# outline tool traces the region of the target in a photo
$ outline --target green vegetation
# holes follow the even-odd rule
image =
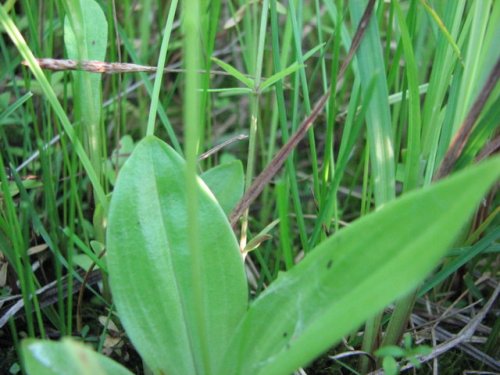
[[[499,319],[491,310],[498,293],[499,209],[495,185],[500,175],[499,143],[500,93],[500,50],[495,46],[500,35],[500,1],[290,1],[230,2],[190,0],[179,2],[71,0],[44,2],[10,0],[0,6],[0,143],[0,368],[11,374],[289,374],[303,367],[308,374],[365,373],[383,368],[387,374],[415,366],[425,373],[440,360],[442,373],[456,374],[464,369],[497,371]],[[157,68],[112,64],[103,62],[133,63]],[[474,333],[480,345],[466,343]]]

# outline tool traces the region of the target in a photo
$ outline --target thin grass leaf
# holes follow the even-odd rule
[[[301,66],[296,62],[294,63],[283,70],[277,73],[268,78],[261,84],[260,88],[261,92],[265,90],[274,84],[278,81],[291,74],[295,72],[303,66]]]
[[[163,38],[158,59],[157,70],[152,94],[146,134],[149,135],[154,135],[154,128],[158,107],[161,84],[163,79],[163,72],[165,65],[167,53],[175,15],[177,7],[177,0],[171,2],[166,23],[165,25]]]
[[[300,240],[303,247],[307,252],[308,249],[307,236],[303,212],[300,198],[296,172],[292,156],[286,159],[286,172],[288,176],[288,180],[290,185],[290,194],[292,198]],[[280,55],[279,32],[280,28],[278,23],[277,6],[277,0],[272,0],[270,4],[271,12],[271,29],[272,45],[273,67],[273,71],[280,71],[282,65],[281,60],[285,60],[287,55],[286,52],[290,43],[285,43],[287,35],[291,38],[291,32],[283,36],[283,54],[280,60]],[[283,143],[287,143],[289,139],[288,118],[285,102],[283,83],[279,80],[276,84],[276,101],[277,109],[276,113],[278,117],[279,125],[281,130]],[[282,233],[288,223],[288,219],[281,218],[280,230]],[[274,154],[273,150],[276,145],[270,143],[269,157]],[[291,261],[287,263],[291,266]],[[286,28],[291,31],[290,27]],[[290,25],[289,21],[286,25]],[[288,193],[285,190],[284,194]],[[293,150],[291,154],[293,157]]]
[[[394,142],[391,125],[391,118],[388,101],[388,89],[385,74],[386,69],[383,58],[383,52],[379,43],[380,37],[378,24],[375,17],[371,17],[367,22],[366,34],[363,39],[356,54],[356,63],[361,84],[362,94],[366,94],[370,83],[374,78],[375,84],[372,98],[366,112],[367,137],[368,142],[375,203],[377,209],[394,199],[395,195],[395,169]],[[378,316],[367,322],[363,341],[362,350],[369,352],[373,350],[378,334],[381,316]],[[353,22],[362,23],[363,5],[367,3],[369,7],[374,4],[374,0],[350,2],[349,7]],[[367,359],[363,358],[361,369],[364,370]]]
[[[359,76],[361,80],[362,91],[366,92],[372,79],[376,80],[374,91],[366,115],[368,141],[370,145],[370,160],[374,183],[375,202],[378,207],[392,200],[395,195],[395,168],[391,122],[388,100],[388,89],[384,75],[385,69],[382,50],[379,43],[380,37],[376,20],[372,17],[368,26],[363,40],[356,54],[356,64],[359,70]],[[366,0],[357,2],[350,2],[349,6],[354,22],[360,21]]]
[[[274,74],[270,77],[264,80],[260,86],[260,90],[263,91],[278,81],[291,74],[303,67],[303,65],[301,65],[297,62],[296,62],[281,71]],[[303,58],[304,62],[320,49],[324,47],[324,42],[309,51],[305,54]]]
[[[472,2],[469,15],[473,16],[469,38],[464,61],[464,68],[458,100],[460,104],[457,108],[452,131],[452,135],[454,135],[471,108],[476,97],[480,95],[480,90],[487,83],[488,73],[492,70],[494,65],[500,58],[500,52],[497,51],[496,58],[488,61],[484,59],[486,56],[493,57],[490,53],[491,49],[498,50],[496,48],[498,41],[485,39],[491,15],[492,0],[486,0],[481,2]],[[493,30],[498,30],[498,23],[500,14],[496,13],[497,20],[491,19],[494,24]],[[485,44],[489,41],[490,45]]]
[[[243,251],[244,252],[249,252],[254,250],[260,246],[262,242],[266,241],[272,238],[273,237],[269,234],[280,221],[281,220],[277,219],[275,220],[269,224],[249,241],[245,247]]]
[[[28,100],[33,96],[33,92],[28,92],[22,96],[9,106],[2,112],[0,114],[0,123],[14,112]]]
[[[398,24],[401,31],[401,40],[406,62],[406,74],[408,82],[409,94],[409,116],[407,134],[407,154],[405,166],[404,190],[408,191],[417,187],[420,180],[420,166],[421,144],[420,138],[421,134],[421,121],[420,102],[418,82],[418,68],[412,44],[412,38],[399,3],[396,1],[392,3],[396,11]]]
[[[472,259],[487,250],[500,239],[500,226],[492,229],[489,233],[474,245],[461,250],[460,254],[450,261],[446,263],[442,269],[430,278],[426,282],[419,291],[419,295],[422,296],[455,272],[457,270]]]
[[[245,75],[230,65],[219,59],[215,57],[212,57],[212,60],[224,70],[228,73],[233,77],[244,84],[246,86],[251,89],[253,89],[255,84],[253,79],[249,78]]]
[[[158,116],[166,131],[169,137],[169,140],[177,152],[181,155],[183,155],[183,152],[174,130],[170,122],[163,104],[159,100],[158,104],[157,111]],[[138,63],[139,59],[136,55],[132,41],[128,38],[126,34],[122,28],[118,26],[118,32],[126,50],[132,61]],[[154,96],[153,95],[153,86],[150,81],[146,73],[142,72],[139,74],[150,97]]]
[[[459,173],[430,187],[411,192],[357,221],[320,244],[300,263],[286,273],[282,274],[251,306],[239,326],[219,373],[228,374],[285,374],[305,365],[392,301],[416,287],[440,260],[487,190],[500,175],[500,157]]]
[[[212,93],[221,93],[221,96],[245,95],[251,94],[253,90],[249,88],[239,87],[236,87],[232,88],[220,88],[208,89],[207,92]]]
[[[429,84],[424,104],[422,122],[422,151],[423,157],[427,162],[425,176],[425,184],[429,185],[437,165],[440,161],[438,158],[438,145],[440,141],[440,135],[443,129],[443,120],[440,113],[443,106],[446,94],[450,84],[457,59],[451,46],[442,33],[438,38],[436,52],[433,61],[432,72],[429,80]],[[450,31],[453,38],[457,39],[460,34],[466,2],[464,0],[447,2],[443,16],[443,21]],[[455,109],[450,107],[450,103],[447,103],[447,110],[453,111]],[[458,92],[458,87],[456,90],[452,87],[450,92]],[[455,70],[455,76],[457,80],[459,71]],[[443,147],[447,148],[448,143]]]
[[[461,169],[472,162],[476,158],[487,143],[491,140],[498,128],[498,120],[500,117],[500,100],[498,99],[494,102],[493,102],[489,109],[484,111],[478,122],[475,126],[469,139],[460,157],[456,163],[456,168]]]
[[[428,0],[420,0],[420,2],[428,13],[434,20],[443,34],[459,60],[462,61],[462,58],[460,50],[453,37],[448,30],[446,26],[440,17],[427,1]]]

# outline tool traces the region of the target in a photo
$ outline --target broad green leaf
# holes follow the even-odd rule
[[[320,244],[300,263],[288,272],[281,275],[251,306],[239,327],[225,359],[224,367],[217,373],[230,374],[286,374],[308,363],[395,299],[413,289],[437,264],[461,229],[488,188],[500,176],[500,158],[496,159],[468,169],[432,186],[409,193],[385,206],[379,210],[358,220]]]
[[[123,366],[107,357],[94,351],[85,345],[69,338],[65,338],[59,342],[29,339],[22,342],[22,351],[28,375],[65,375],[69,374],[76,375],[131,375],[132,373]]]
[[[236,79],[238,80],[247,86],[247,87],[252,89],[254,86],[254,80],[251,79],[246,76],[235,68],[221,60],[215,57],[212,57],[212,60],[224,70]]]
[[[244,175],[242,163],[238,160],[235,160],[228,163],[222,164],[212,168],[206,171],[200,176],[210,189],[216,198],[226,215],[228,215],[236,205],[243,195],[244,185]]]
[[[243,264],[238,245],[225,215],[206,185],[199,178],[198,201],[202,260],[200,266],[203,272],[197,275],[191,274],[189,240],[190,230],[187,226],[187,208],[185,182],[185,163],[171,147],[154,137],[147,137],[138,144],[120,172],[111,202],[107,238],[107,262],[113,299],[122,323],[138,351],[154,373],[177,374],[193,374],[199,371],[214,372],[213,368],[221,359],[229,344],[230,339],[247,306],[247,287]],[[200,369],[200,333],[195,330],[194,315],[199,309],[206,312],[206,336],[210,341],[209,353],[210,369]],[[206,287],[202,302],[198,306],[191,305],[191,281],[198,276]]]
[[[78,5],[71,7],[70,11],[74,10],[76,14],[71,15],[75,23],[74,25],[67,16],[65,19],[64,34],[65,45],[69,58],[77,60],[94,60],[103,61],[106,53],[108,25],[104,14],[101,8],[97,2],[93,0],[75,0],[80,3],[80,8],[82,19],[78,20]],[[80,28],[81,35],[76,35],[72,27]],[[101,74],[92,74],[91,76],[95,77],[100,81]],[[79,45],[79,40],[83,41],[85,45]],[[84,21],[82,24],[77,24],[78,21]]]
[[[383,368],[386,375],[395,375],[399,374],[399,367],[396,361],[393,357],[387,357],[383,358]]]
[[[64,39],[67,52],[68,58],[76,60],[93,60],[104,61],[106,53],[108,26],[104,13],[97,2],[93,0],[76,0],[77,5],[70,8],[73,13],[65,18],[64,29]],[[84,72],[73,72],[76,84],[77,95],[73,95],[76,100],[83,94],[87,95],[80,99],[83,103],[87,103],[84,108],[89,108],[89,105],[96,109],[101,108],[101,90],[100,86],[101,78],[101,74],[95,74]],[[77,29],[76,33],[73,28]],[[85,85],[89,82],[89,86]],[[81,20],[79,16],[80,11]]]
[[[131,154],[135,146],[133,139],[130,135],[124,135],[120,140],[116,148],[112,152],[110,158],[106,161],[105,168],[105,173],[108,178],[109,182],[114,186],[118,174],[120,169]]]

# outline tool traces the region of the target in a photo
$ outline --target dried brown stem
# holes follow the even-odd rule
[[[85,71],[90,73],[105,74],[133,73],[140,72],[157,72],[157,67],[129,63],[107,62],[92,60],[80,61],[68,59],[36,58],[38,65],[43,69],[55,71]],[[185,72],[185,69],[169,67],[167,67],[162,70],[166,73],[174,73]],[[210,71],[210,74],[223,75],[230,75],[229,73],[221,71]],[[28,65],[27,61],[23,61],[22,65]],[[206,73],[206,70],[200,70],[199,73]]]
[[[301,125],[297,131],[279,151],[269,164],[254,181],[230,216],[230,221],[233,228],[237,223],[239,218],[244,212],[263,190],[266,185],[279,170],[292,150],[294,149],[312,125],[314,121],[320,113],[326,103],[329,96],[329,91],[320,98],[320,99],[311,113]]]

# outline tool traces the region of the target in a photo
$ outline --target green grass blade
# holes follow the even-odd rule
[[[489,40],[493,44],[489,46],[483,45],[486,41],[485,37],[491,12],[492,0],[484,0],[486,1],[472,2],[470,12],[473,16],[468,45],[465,55],[463,77],[459,91],[459,104],[457,111],[453,128],[453,135],[464,119],[482,87],[487,76],[486,72],[490,72],[497,59],[485,62],[484,56],[489,54],[489,50],[497,45],[498,41]],[[494,26],[498,31],[498,20],[491,20],[495,22]],[[497,49],[497,58],[500,56],[500,52]]]
[[[388,90],[384,76],[385,70],[382,51],[379,43],[380,37],[376,20],[373,16],[364,37],[356,54],[356,64],[359,70],[359,74],[363,91],[367,90],[372,79],[376,80],[375,86],[370,104],[366,114],[368,140],[370,147],[373,179],[375,183],[374,188],[375,203],[378,207],[392,200],[395,195],[395,167],[391,123],[388,100]],[[366,1],[349,2],[349,6],[354,22],[358,23],[362,15]]]
[[[452,48],[458,59],[462,60],[460,49],[456,43],[453,37],[448,30],[440,17],[427,1],[428,0],[420,0],[420,2],[424,7],[425,9],[433,19],[438,26],[441,31],[446,39],[448,43]]]
[[[33,96],[33,92],[28,92],[18,99],[1,113],[0,114],[0,127],[2,121],[7,118],[13,113],[28,100]]]
[[[170,139],[170,141],[177,152],[182,156],[183,152],[181,146],[176,136],[175,132],[164,108],[161,102],[158,102],[157,112],[160,119]],[[134,63],[139,64],[141,63],[137,56],[133,46],[132,41],[128,38],[123,29],[119,27],[118,31],[125,48],[128,54]],[[154,96],[153,95],[153,86],[149,80],[148,75],[143,72],[139,73],[139,74],[150,97]]]
[[[408,191],[418,187],[420,179],[420,166],[421,144],[420,140],[421,132],[421,124],[420,101],[418,81],[418,68],[413,49],[411,36],[402,11],[398,2],[394,0],[393,5],[395,8],[399,27],[401,31],[401,40],[403,47],[406,63],[406,73],[408,82],[409,94],[409,110],[407,150],[405,166],[404,191]]]
[[[260,90],[263,91],[265,90],[274,84],[278,81],[295,72],[302,67],[296,62],[281,71],[274,74],[270,77],[263,81],[260,87]]]
[[[438,38],[437,46],[427,92],[424,104],[422,122],[422,149],[423,157],[427,159],[426,173],[425,178],[425,184],[429,184],[432,178],[435,169],[439,161],[436,160],[436,156],[440,134],[442,127],[442,119],[440,119],[440,114],[446,94],[452,79],[453,70],[456,65],[457,59],[452,47],[442,33]],[[443,21],[449,30],[453,38],[457,40],[463,21],[463,16],[465,5],[465,0],[454,1],[446,2],[446,4]]]
[[[270,77],[264,80],[260,86],[261,91],[263,91],[278,81],[304,67],[297,62],[295,62],[286,68],[274,74]],[[319,50],[324,47],[324,44],[320,44],[305,54],[303,60],[305,61],[315,53]]]
[[[300,198],[295,166],[293,160],[293,150],[286,162],[286,171],[290,188],[290,193],[293,203],[301,245],[304,250],[309,250],[308,246],[305,222]],[[273,67],[275,71],[280,71],[282,66],[280,56],[279,29],[277,11],[277,0],[272,0],[270,4],[271,6],[271,27]],[[281,81],[276,82],[276,93],[277,113],[282,136],[283,144],[289,141],[289,135],[288,124],[283,85]],[[283,54],[286,58],[287,45],[285,43]],[[288,34],[291,38],[291,33]],[[287,221],[285,221],[284,226]]]
[[[500,240],[500,226],[493,229],[474,245],[461,250],[459,255],[446,264],[442,269],[430,278],[425,283],[419,291],[419,295],[422,296],[447,278],[472,259],[485,251]]]
[[[240,325],[226,356],[225,366],[218,372],[226,374],[286,374],[309,362],[396,298],[403,295],[415,287],[435,267],[488,189],[500,177],[500,157],[456,174],[430,187],[410,192],[373,213],[365,216],[320,244],[300,263],[277,279],[251,306]]]
[[[218,65],[225,71],[231,75],[231,76],[239,81],[249,88],[253,89],[255,84],[253,79],[247,77],[247,76],[236,69],[229,64],[215,57],[212,57],[212,60]]]
[[[235,87],[233,88],[220,88],[208,89],[207,92],[212,93],[221,93],[221,96],[231,96],[246,95],[251,94],[253,90],[249,88],[243,87]]]
[[[153,90],[151,97],[151,104],[148,119],[146,135],[153,135],[156,116],[157,114],[161,84],[163,79],[163,72],[165,65],[168,47],[174,19],[177,7],[177,0],[171,2],[167,20],[166,23],[158,60],[157,69]]]

